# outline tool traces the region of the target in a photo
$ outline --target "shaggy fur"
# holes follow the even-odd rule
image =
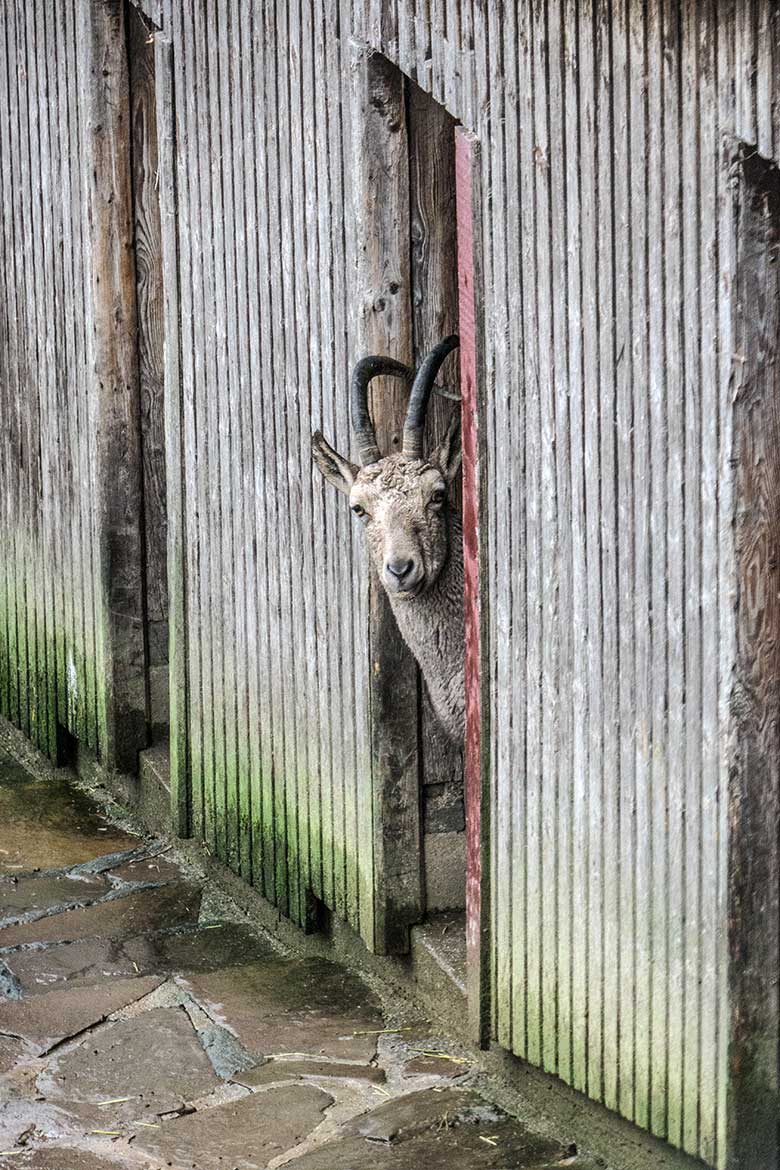
[[[360,469],[340,457],[318,433],[313,440],[313,457],[328,480],[349,496],[350,505],[363,522],[372,559],[389,598],[400,632],[420,666],[437,716],[451,740],[462,745],[465,727],[463,576],[462,532],[460,516],[448,505],[447,488],[457,471],[461,454],[450,455],[452,434],[428,460],[418,460],[402,455],[391,455]],[[413,565],[400,583],[387,568],[389,564]]]

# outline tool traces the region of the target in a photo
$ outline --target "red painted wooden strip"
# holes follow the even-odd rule
[[[456,188],[457,208],[459,317],[462,409],[464,578],[466,638],[465,684],[466,689],[465,789],[467,840],[467,878],[466,891],[468,964],[471,975],[476,976],[482,964],[482,845],[481,800],[482,778],[481,742],[481,705],[480,576],[478,524],[479,496],[477,389],[477,346],[474,286],[474,236],[472,182],[473,171],[472,140],[458,127],[456,133]]]

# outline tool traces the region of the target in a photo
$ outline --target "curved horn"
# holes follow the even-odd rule
[[[351,420],[362,466],[377,462],[381,458],[368,408],[367,394],[370,381],[375,377],[383,375],[395,376],[410,380],[414,377],[413,370],[389,357],[369,356],[358,361],[353,371],[351,385]]]
[[[459,344],[459,336],[451,335],[436,345],[426,356],[417,371],[412,388],[404,428],[402,454],[418,459],[423,458],[423,434],[428,403],[438,371],[446,358]]]

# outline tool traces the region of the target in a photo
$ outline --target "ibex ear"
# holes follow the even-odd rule
[[[320,432],[315,432],[312,437],[312,456],[325,478],[339,490],[348,495],[359,469],[355,465],[343,458],[329,445]]]
[[[462,453],[460,441],[460,411],[454,413],[445,436],[440,444],[431,455],[430,462],[440,468],[447,482],[452,482],[457,474],[462,460]]]

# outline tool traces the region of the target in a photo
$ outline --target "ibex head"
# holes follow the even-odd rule
[[[362,466],[356,466],[335,451],[318,432],[313,435],[312,455],[326,479],[349,497],[351,509],[364,523],[372,559],[387,591],[398,598],[413,598],[432,588],[448,557],[447,487],[458,471],[461,455],[457,437],[457,418],[441,445],[425,459],[423,452],[423,434],[427,407],[438,370],[450,352],[458,346],[458,338],[452,335],[440,343],[426,356],[416,373],[393,359],[375,356],[362,359],[354,370],[351,387],[352,424]],[[369,383],[375,376],[398,376],[412,383],[400,454],[381,456],[366,402]]]

